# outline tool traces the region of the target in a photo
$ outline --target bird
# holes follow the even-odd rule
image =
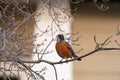
[[[63,59],[67,59],[68,61],[68,58],[73,58],[71,57],[75,58],[79,58],[77,59],[80,60],[82,59],[77,57],[79,56],[77,56],[69,43],[65,41],[63,34],[59,34],[55,37],[57,37],[56,46],[55,44],[56,50],[56,51],[58,54],[62,59],[61,62]]]

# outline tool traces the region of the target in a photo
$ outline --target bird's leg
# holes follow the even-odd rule
[[[68,63],[68,58],[66,58],[66,62]]]
[[[62,59],[58,62],[62,62],[63,61],[63,57]]]

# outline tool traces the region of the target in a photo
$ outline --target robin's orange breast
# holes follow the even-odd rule
[[[56,45],[56,50],[59,56],[63,58],[72,58],[72,54],[70,50],[68,48],[65,42],[63,41],[59,41],[61,42],[57,42]]]

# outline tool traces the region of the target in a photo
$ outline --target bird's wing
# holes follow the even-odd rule
[[[72,48],[68,42],[65,42],[67,46],[67,47],[71,52],[74,58],[78,57],[79,56],[75,55],[75,53]]]

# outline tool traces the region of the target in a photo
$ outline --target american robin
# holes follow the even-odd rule
[[[56,46],[56,50],[58,54],[61,58],[66,59],[74,57],[74,58],[78,58],[78,60],[82,60],[80,58],[79,59],[77,55],[75,55],[75,53],[69,43],[65,41],[64,36],[61,34],[60,34],[56,36],[57,38]]]

